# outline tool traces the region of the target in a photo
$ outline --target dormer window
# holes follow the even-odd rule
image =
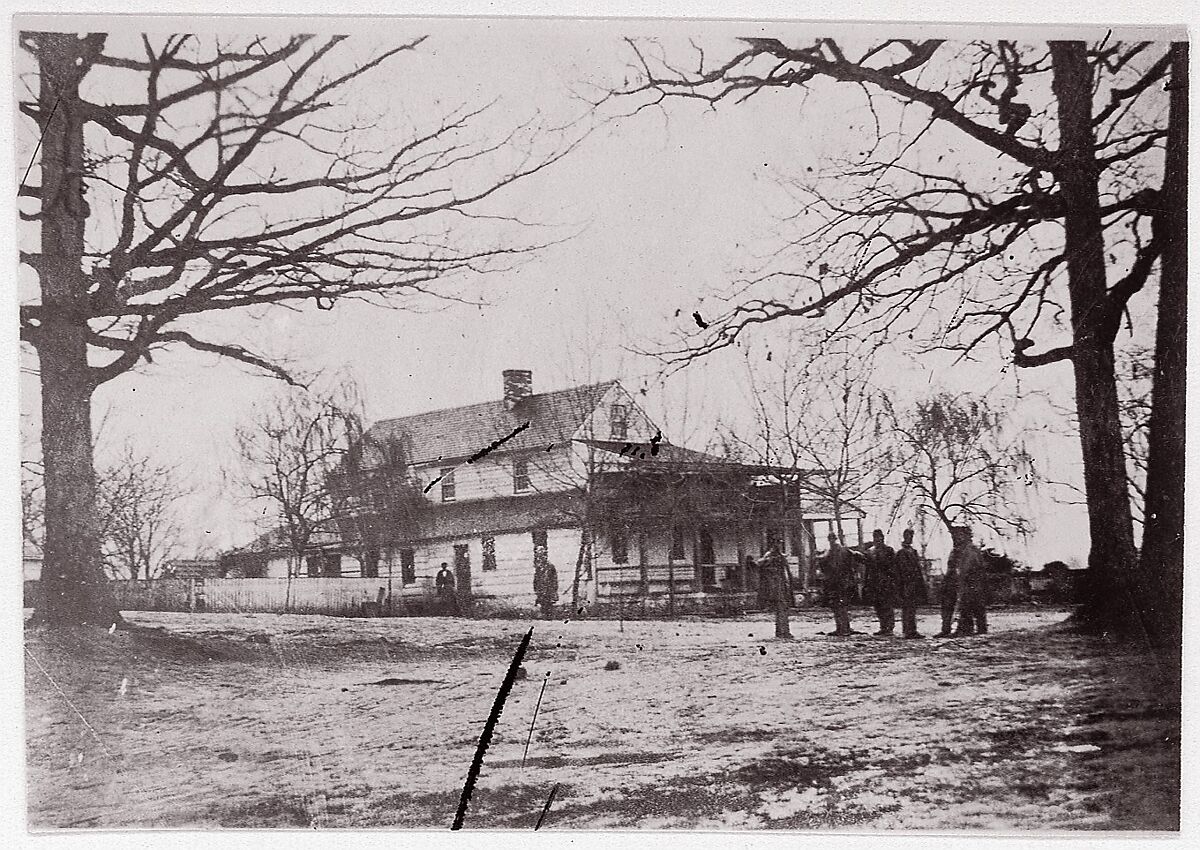
[[[523,493],[528,492],[531,488],[529,473],[528,459],[524,458],[517,458],[513,460],[513,489],[514,493]]]
[[[441,498],[442,502],[453,502],[456,498],[456,494],[454,472],[454,468],[444,468],[440,470]]]
[[[625,440],[628,436],[628,409],[625,405],[619,404],[613,404],[610,409],[610,434],[612,439],[617,440]]]

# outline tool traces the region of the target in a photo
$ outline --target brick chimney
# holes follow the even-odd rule
[[[528,370],[502,370],[505,408],[511,411],[523,400],[532,394],[532,372]]]

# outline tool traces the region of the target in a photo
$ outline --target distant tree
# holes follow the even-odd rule
[[[98,513],[104,563],[108,573],[112,578],[151,579],[160,574],[166,561],[174,555],[180,541],[182,529],[178,503],[187,493],[177,467],[156,462],[136,449],[132,443],[126,443],[116,460],[102,468],[98,475]]]
[[[374,433],[365,427],[362,413],[355,409],[340,409],[339,413],[344,434],[345,452],[329,476],[330,508],[342,541],[354,550],[364,577],[377,577],[381,559],[390,547],[413,536],[423,507],[427,502],[410,463],[411,454],[405,440],[396,436]]]
[[[214,323],[202,320],[227,310],[282,303],[332,308],[338,299],[363,299],[403,306],[397,296],[430,293],[447,277],[503,268],[538,246],[515,234],[520,224],[492,202],[503,189],[547,167],[571,147],[547,139],[532,122],[489,134],[475,129],[488,107],[460,106],[418,128],[390,135],[372,123],[348,118],[358,84],[387,71],[395,58],[415,51],[426,39],[417,37],[364,57],[350,51],[345,36],[203,38],[193,35],[127,35],[71,32],[21,32],[18,42],[36,67],[22,74],[32,95],[19,108],[36,126],[25,148],[35,168],[19,188],[23,221],[36,222],[41,246],[20,256],[39,278],[40,296],[20,309],[20,336],[37,354],[40,372],[46,503],[44,593],[34,619],[56,624],[119,622],[102,573],[92,441],[92,395],[98,386],[129,371],[165,348],[180,346],[229,358],[290,382],[295,376],[240,341],[213,339]]]
[[[44,531],[44,491],[42,483],[42,471],[40,462],[22,458],[20,474],[21,498],[22,539],[24,548],[40,557],[43,551]]]
[[[1032,457],[1003,414],[993,408],[984,398],[942,393],[901,410],[888,406],[886,414],[893,441],[890,451],[904,489],[901,498],[918,512],[931,514],[949,530],[958,524],[989,528],[1001,536],[1031,531],[1031,524],[1023,509],[1020,490],[1037,485],[1040,478]]]
[[[298,388],[293,388],[281,393],[256,410],[251,420],[237,429],[236,436],[240,466],[238,477],[250,500],[262,504],[262,512],[272,531],[279,529],[288,548],[287,577],[297,576],[314,540],[319,533],[335,530],[336,518],[331,488],[332,476],[342,462],[347,448],[343,412],[330,396]]]
[[[843,513],[847,508],[887,502],[884,492],[893,487],[895,458],[881,437],[881,417],[887,405],[887,396],[872,385],[872,358],[845,349],[830,351],[800,343],[791,333],[782,345],[758,349],[748,349],[745,359],[748,397],[754,416],[754,429],[748,434],[733,429],[723,437],[727,443],[740,447],[740,453],[764,464],[793,472],[787,477],[829,507],[836,530],[844,545]]]
[[[818,319],[828,335],[874,336],[885,343],[923,333],[927,346],[972,356],[988,343],[1008,352],[1011,363],[1024,369],[1068,361],[1073,372],[1091,542],[1092,596],[1082,613],[1086,624],[1106,628],[1132,626],[1140,620],[1128,605],[1158,606],[1155,576],[1182,575],[1183,418],[1186,282],[1186,44],[1062,41],[1043,43],[886,39],[852,44],[826,37],[791,45],[771,37],[743,37],[728,58],[712,63],[702,50],[684,71],[655,45],[632,42],[639,78],[624,91],[644,109],[671,99],[711,106],[748,101],[776,90],[835,91],[862,98],[868,130],[848,153],[789,183],[797,202],[788,233],[768,264],[731,287],[722,310],[665,355],[678,364],[734,344],[742,333],[779,319]],[[1150,282],[1160,260],[1155,419],[1151,442],[1164,508],[1146,530],[1151,539],[1169,541],[1144,558],[1137,574],[1115,375],[1114,341],[1132,298]],[[1057,343],[1036,352],[1049,334]]]
[[[1152,409],[1152,351],[1144,347],[1138,347],[1121,353],[1118,358],[1119,393],[1122,427],[1126,447],[1127,473],[1133,518],[1140,526],[1145,524],[1146,485],[1149,461],[1149,434]]]

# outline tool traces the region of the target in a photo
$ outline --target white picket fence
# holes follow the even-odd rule
[[[119,609],[124,610],[201,611],[220,612],[304,613],[348,616],[363,615],[365,603],[382,603],[381,608],[386,608],[389,592],[388,578],[378,578],[250,578],[193,580],[183,579],[163,579],[111,582]],[[431,582],[425,581],[405,586],[393,578],[390,591],[394,610],[407,603],[430,598],[432,594]]]

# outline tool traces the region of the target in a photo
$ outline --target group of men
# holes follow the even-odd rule
[[[879,623],[878,636],[894,635],[896,607],[901,609],[902,636],[907,639],[923,639],[917,627],[916,608],[928,602],[928,592],[919,555],[912,545],[914,531],[906,528],[899,552],[886,544],[883,531],[876,528],[871,543],[860,553],[844,547],[835,532],[829,535],[829,550],[818,562],[824,581],[824,604],[833,610],[835,625],[834,636],[851,636],[849,606],[856,596],[858,573],[856,561],[864,562],[865,572],[862,588],[862,600],[872,605]],[[940,593],[942,628],[937,637],[964,636],[987,633],[986,607],[988,599],[987,568],[982,552],[972,543],[970,527],[956,525],[952,530],[953,545]],[[956,609],[959,616],[957,630],[951,631]]]

